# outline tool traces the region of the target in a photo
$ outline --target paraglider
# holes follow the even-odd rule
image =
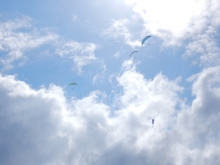
[[[154,125],[154,119],[152,119],[152,128]]]
[[[69,84],[69,86],[72,85],[78,85],[74,82],[73,82]]]
[[[133,51],[130,55],[131,58],[132,54],[137,53],[139,51]]]
[[[69,84],[69,86],[76,85],[78,85],[74,82],[73,82]],[[73,90],[73,89],[72,88],[72,90]]]
[[[146,40],[150,38],[152,36],[148,35],[150,36],[146,36],[142,41],[142,46],[144,44]]]
[[[145,37],[142,41],[142,47],[144,45],[145,41],[149,39],[151,36],[149,35]],[[138,52],[139,51],[134,51],[130,53],[130,56],[131,58],[133,54]],[[148,44],[149,46],[149,43]],[[135,60],[135,57],[134,58]]]

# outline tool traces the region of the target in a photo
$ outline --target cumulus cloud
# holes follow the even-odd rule
[[[41,89],[37,91],[31,89],[28,85],[23,82],[15,80],[15,76],[8,76],[4,77],[2,75],[0,79],[1,101],[0,100],[1,107],[0,120],[1,125],[0,132],[1,154],[0,159],[3,164],[44,164],[50,159],[52,164],[59,164],[60,152],[61,150],[65,154],[65,147],[67,147],[67,143],[58,134],[59,127],[63,117],[62,117],[65,113],[64,109],[65,105],[65,99],[63,96],[63,91],[58,87],[51,85],[49,89]],[[54,155],[58,156],[56,160],[51,159]],[[56,150],[55,147],[58,147],[60,151]]]
[[[0,75],[0,93],[1,97],[0,104],[0,159],[3,164],[74,164],[78,165],[87,164],[140,164],[178,164],[182,165],[187,164],[211,164],[215,165],[220,163],[218,154],[220,150],[219,141],[219,124],[220,83],[219,85],[220,76],[219,67],[210,68],[203,71],[191,80],[193,84],[193,94],[196,96],[191,105],[186,104],[178,95],[183,90],[178,84],[180,79],[170,80],[160,73],[153,80],[145,79],[143,75],[136,71],[136,67],[131,60],[123,62],[122,71],[115,76],[121,90],[116,93],[116,110],[113,111],[109,105],[105,104],[102,100],[106,95],[99,91],[93,91],[87,96],[81,99],[73,98],[69,100],[66,99],[63,89],[52,84],[47,88],[43,87],[38,90],[34,90],[27,84],[18,80],[13,76],[4,76]],[[152,117],[155,119],[155,125],[152,129],[151,122]]]
[[[149,33],[155,36],[160,38],[163,42],[163,46],[181,46],[187,43],[185,55],[193,56],[194,60],[193,62],[194,64],[207,67],[208,66],[219,65],[218,61],[220,52],[217,43],[215,42],[216,34],[220,25],[220,12],[219,10],[220,6],[220,2],[217,0],[210,0],[212,1],[203,0],[199,1],[195,0],[170,0],[166,1],[154,0],[147,1],[141,0],[125,0],[126,4],[132,6],[134,13],[142,19],[144,28],[142,33]]]
[[[219,123],[219,114],[220,116],[219,105],[220,97],[219,93],[220,87],[219,82],[220,74],[219,67],[220,66],[206,69],[196,76],[190,81],[194,81],[193,88],[193,95],[195,95],[195,99],[193,101],[191,106],[184,111],[178,115],[177,125],[177,129],[181,130],[182,140],[188,148],[187,150],[192,153],[191,162],[199,162],[199,164],[203,164],[207,163],[212,164],[218,164],[220,160],[217,154],[220,148],[219,144],[219,125],[216,123]],[[199,156],[201,160],[197,160]]]
[[[187,1],[180,0],[176,1],[172,0],[164,1],[162,2],[158,0],[157,1],[131,0],[125,0],[126,3],[133,6],[133,11],[143,19],[146,29],[147,30],[154,35],[158,36],[164,40],[166,44],[177,45],[176,41],[190,37],[196,34],[200,33],[210,25],[215,26],[219,26],[219,16],[220,12],[218,11],[220,3],[216,0],[208,1],[204,0],[200,1],[193,0],[195,1],[185,0]]]

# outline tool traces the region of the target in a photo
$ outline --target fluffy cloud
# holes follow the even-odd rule
[[[163,39],[167,45],[178,45],[181,40],[192,37],[197,34],[201,34],[208,26],[218,27],[220,22],[219,17],[220,14],[219,9],[220,3],[216,0],[208,1],[204,0],[200,1],[192,0],[194,1],[188,0],[176,0],[178,1],[172,0],[165,1],[153,0],[148,1],[140,0],[125,0],[126,3],[133,6],[133,11],[143,19],[144,25],[147,31]]]
[[[65,107],[65,99],[62,90],[58,87],[51,85],[48,90],[42,89],[36,91],[31,89],[28,85],[23,82],[15,80],[14,76],[10,76],[4,77],[1,76],[0,80],[1,88],[0,86],[1,100],[0,102],[1,106],[1,111],[0,115],[1,121],[0,120],[1,125],[0,132],[1,154],[0,159],[3,164],[46,164],[48,161],[53,164],[58,163],[60,156],[60,152],[65,152],[65,147],[68,146],[66,142],[62,137],[58,136],[58,131],[65,113],[64,111]],[[58,157],[55,161],[53,156]],[[58,146],[59,150],[56,150]]]
[[[185,164],[219,164],[220,160],[218,154],[220,150],[219,141],[219,118],[220,113],[219,109],[220,97],[219,93],[220,89],[219,81],[220,77],[219,67],[210,68],[203,71],[199,74],[191,79],[193,83],[193,93],[195,97],[190,106],[179,98],[179,92],[182,92],[182,88],[178,85],[179,79],[174,80],[170,80],[160,73],[152,80],[146,80],[141,73],[137,72],[133,62],[129,60],[124,62],[121,73],[115,76],[121,89],[115,97],[116,103],[116,110],[113,111],[110,106],[103,103],[103,94],[98,91],[91,92],[88,96],[81,99],[74,98],[67,100],[61,87],[50,85],[48,89],[44,88],[37,90],[33,90],[26,84],[18,80],[13,76],[0,76],[0,93],[1,97],[0,104],[0,159],[3,164],[90,164],[176,164],[184,165]],[[151,118],[155,118],[155,124],[152,129]]]
[[[218,31],[220,24],[220,2],[217,0],[210,0],[212,1],[203,0],[199,1],[195,0],[167,0],[169,1],[151,0],[147,1],[143,0],[125,0],[126,4],[132,7],[134,14],[130,21],[127,19],[115,20],[109,29],[106,29],[106,33],[115,38],[124,38],[124,42],[133,47],[136,46],[140,46],[140,42],[139,43],[134,36],[138,36],[139,40],[140,41],[140,34],[143,38],[146,34],[150,34],[159,38],[163,41],[163,46],[184,46],[186,50],[183,57],[191,57],[194,65],[199,65],[203,67],[207,67],[219,65],[219,56],[220,52],[219,47],[216,40],[216,35]],[[131,22],[137,26],[142,25],[142,29],[139,28],[139,34],[136,34],[137,30],[128,30],[132,26]],[[141,22],[137,17],[141,18]]]
[[[220,76],[219,67],[215,67],[204,70],[190,81],[194,81],[193,88],[193,94],[195,95],[195,99],[193,101],[191,106],[187,108],[178,115],[177,120],[177,129],[182,135],[181,142],[185,145],[187,153],[191,153],[191,156],[185,157],[181,156],[183,161],[188,162],[194,164],[196,163],[201,164],[218,164],[220,160],[217,154],[220,148],[219,144],[219,125],[216,123],[219,123],[219,114],[220,116],[219,105],[220,97],[219,92],[220,88],[219,81]]]

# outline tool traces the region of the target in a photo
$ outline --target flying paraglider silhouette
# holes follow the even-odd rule
[[[74,82],[73,82],[69,84],[69,86],[72,85],[78,85]]]
[[[142,41],[142,46],[144,44],[146,40],[147,40],[152,36],[148,35],[150,36],[146,36]]]
[[[76,85],[77,85],[77,83],[73,82],[69,84],[69,86]],[[73,89],[72,88],[72,90],[73,90]]]
[[[130,55],[131,58],[133,54],[139,52],[137,51],[133,51]],[[134,56],[134,58],[135,58],[135,57]]]
[[[154,119],[152,119],[152,128],[154,125]]]
[[[147,40],[152,36],[149,35],[145,37],[144,37],[141,43],[142,43],[142,47],[146,41]],[[132,53],[131,51],[130,57],[135,53],[139,52],[137,51],[133,51]],[[149,43],[148,44],[149,46]],[[134,58],[135,60],[135,57]]]

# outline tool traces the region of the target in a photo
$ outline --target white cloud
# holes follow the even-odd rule
[[[195,64],[206,67],[215,66],[220,64],[220,49],[217,42],[215,41],[214,36],[216,33],[212,30],[214,29],[208,29],[204,34],[198,35],[197,35],[193,38],[194,40],[187,45],[186,48],[186,52],[184,53],[184,57],[191,57],[196,59],[192,62]]]
[[[18,60],[25,57],[23,54],[29,50],[33,49],[48,43],[58,38],[58,35],[50,33],[51,32],[45,31],[41,31],[35,30],[31,28],[31,19],[27,17],[25,17],[20,19],[11,21],[3,22],[0,25],[0,49],[2,52],[6,52],[6,53],[5,57],[1,58],[1,62],[4,68],[5,69],[9,69],[13,67],[12,63],[16,60]],[[22,29],[26,29],[23,32]]]
[[[5,57],[0,58],[4,71],[13,67],[13,62],[23,59],[27,57],[27,52],[34,49],[38,48],[46,44],[52,46],[52,49],[55,49],[55,54],[57,54],[64,58],[73,58],[74,65],[78,72],[81,73],[83,67],[90,64],[96,60],[94,51],[99,47],[95,44],[91,43],[81,43],[74,41],[67,41],[57,34],[53,33],[48,30],[42,29],[36,29],[31,26],[31,18],[26,17],[19,19],[1,23],[0,26],[0,50],[2,53],[6,52]]]
[[[147,32],[149,32],[153,35],[157,36],[163,39],[167,45],[178,45],[181,41],[189,38],[197,34],[201,34],[205,28],[210,25],[215,27],[219,25],[219,17],[220,13],[219,9],[220,3],[216,0],[209,1],[205,0],[200,1],[194,0],[170,0],[166,1],[154,0],[147,1],[141,0],[126,0],[125,3],[133,6],[133,11],[142,18]]]
[[[21,81],[16,80],[14,76],[4,76],[0,75],[0,136],[0,159],[3,164],[62,164],[66,165],[71,164],[79,165],[84,164],[121,164],[172,164],[178,164],[182,165],[189,164],[199,164],[203,165],[208,164],[215,165],[220,163],[218,154],[220,150],[219,140],[220,98],[220,76],[219,67],[210,68],[203,71],[193,78],[193,94],[196,96],[191,105],[187,105],[184,101],[179,98],[179,93],[183,90],[178,84],[180,79],[170,80],[163,75],[159,74],[151,80],[145,79],[141,73],[137,72],[132,60],[128,60],[123,63],[122,70],[120,74],[115,75],[122,91],[117,91],[116,99],[117,101],[117,110],[113,112],[111,106],[107,105],[102,101],[105,95],[98,91],[93,91],[87,96],[81,99],[73,98],[70,101],[65,98],[64,91],[59,87],[51,84],[48,89],[43,87],[38,90],[33,90],[28,85]],[[151,126],[151,119],[155,118],[155,124],[153,128]]]
[[[195,99],[193,101],[191,106],[184,111],[178,115],[177,125],[176,129],[182,131],[178,131],[182,134],[182,140],[184,143],[193,154],[194,156],[191,157],[193,163],[194,162],[198,161],[200,165],[211,161],[211,164],[218,164],[220,160],[216,155],[220,148],[219,143],[220,145],[219,136],[220,136],[219,131],[219,125],[216,123],[219,123],[220,111],[219,112],[220,100],[220,94],[219,96],[220,86],[219,82],[220,76],[219,67],[214,67],[205,70],[200,73],[194,81],[193,88],[193,94],[195,95]]]
[[[219,65],[219,53],[220,55],[219,47],[215,40],[217,32],[219,28],[220,24],[220,1],[216,0],[206,1],[208,0],[169,0],[165,1],[155,0],[151,0],[147,1],[143,0],[125,0],[125,4],[132,6],[135,15],[139,16],[143,21],[143,28],[142,33],[151,34],[162,39],[164,46],[182,46],[187,43],[185,55],[193,57],[193,64],[207,67],[217,65]]]
[[[61,150],[64,154],[67,146],[66,140],[58,136],[58,130],[61,125],[63,117],[61,117],[65,115],[65,99],[63,96],[63,91],[58,87],[52,85],[49,89],[41,89],[37,91],[31,89],[28,85],[23,82],[15,80],[13,76],[9,76],[3,77],[1,75],[0,80],[1,102],[0,100],[1,107],[0,114],[1,122],[0,132],[1,136],[0,141],[1,145],[1,154],[0,159],[3,164],[46,164],[47,161],[50,160],[52,164],[59,164],[60,152]],[[56,160],[50,159],[55,155],[57,158]],[[60,151],[54,149],[58,146]]]
[[[121,20],[113,20],[112,24],[111,25],[108,29],[104,29],[102,34],[105,36],[107,36],[111,38],[113,38],[117,40],[122,38],[125,43],[132,47],[139,46],[141,46],[141,44],[138,40],[132,41],[132,37],[131,33],[128,28],[128,25],[131,24],[129,20],[127,19],[123,19]]]
[[[92,43],[81,43],[73,41],[68,41],[70,42],[64,41],[64,43],[59,43],[60,47],[57,48],[56,53],[63,57],[67,56],[73,59],[74,63],[76,66],[78,73],[81,73],[83,67],[89,64],[93,61],[97,60],[97,58],[95,56],[95,51],[98,47],[98,46]]]

